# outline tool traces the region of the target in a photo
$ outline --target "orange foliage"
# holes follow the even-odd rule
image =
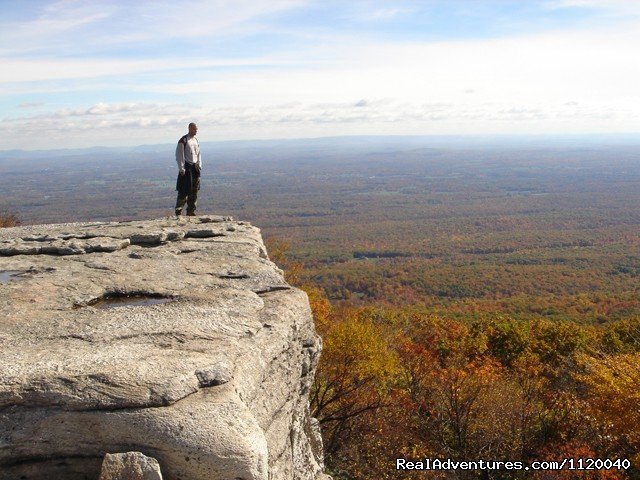
[[[399,472],[394,469],[395,458],[450,457],[462,460],[493,459],[529,461],[567,457],[634,457],[640,461],[640,419],[629,412],[629,406],[640,404],[640,365],[637,319],[625,320],[604,328],[545,318],[519,319],[494,310],[501,301],[430,307],[347,302],[330,303],[324,289],[311,283],[301,263],[287,260],[288,243],[269,240],[269,256],[285,270],[288,281],[306,292],[324,346],[310,398],[312,414],[321,422],[327,465],[334,478],[373,479],[453,478],[448,472]],[[537,472],[532,479],[612,480],[626,478],[620,471]],[[592,311],[601,314],[620,304],[598,297],[579,294],[571,307],[579,314]],[[469,471],[465,479],[488,478],[519,479],[518,473],[501,472],[496,478]],[[389,295],[404,290],[404,285],[381,285],[380,294]],[[597,351],[610,352],[606,362],[592,356]]]
[[[531,477],[532,480],[621,480],[627,477],[622,470],[614,469],[608,470],[604,469],[596,470],[574,470],[564,469],[562,470],[538,470],[533,473]],[[536,460],[543,461],[551,461],[562,462],[565,458],[574,459],[574,464],[579,459],[594,459],[599,457],[588,445],[578,442],[572,442],[567,444],[550,446],[543,451],[541,457]]]
[[[11,227],[17,226],[21,224],[20,220],[18,218],[16,214],[1,213],[0,216],[0,228]]]

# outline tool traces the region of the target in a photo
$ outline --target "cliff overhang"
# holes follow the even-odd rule
[[[214,215],[125,222],[101,222],[27,226],[0,229],[0,471],[5,479],[97,479],[104,454],[137,450],[158,459],[166,479],[198,480],[233,479],[317,479],[323,477],[322,447],[317,424],[309,415],[308,396],[321,348],[321,340],[316,334],[306,294],[286,283],[282,272],[269,259],[258,228],[248,223]]]

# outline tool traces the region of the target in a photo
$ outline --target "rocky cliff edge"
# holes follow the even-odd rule
[[[305,293],[286,284],[282,272],[268,258],[258,227],[226,217],[200,216],[143,221],[78,223],[28,226],[0,229],[0,477],[4,479],[97,479],[104,454],[137,450],[159,460],[165,480],[317,480],[324,479],[321,442],[317,423],[309,416],[308,395],[321,348]]]

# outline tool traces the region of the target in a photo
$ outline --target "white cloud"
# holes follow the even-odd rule
[[[270,31],[267,25],[261,23],[261,19],[277,13],[304,5],[309,0],[193,0],[181,6],[172,1],[133,2],[127,5],[113,1],[102,1],[75,0],[58,2],[44,8],[32,21],[0,21],[0,55],[15,56],[31,53],[57,51],[66,50],[66,54],[87,52],[90,47],[103,49],[108,46],[158,42],[173,38],[210,38],[222,36],[240,36],[259,32]]]
[[[493,40],[426,43],[388,43],[353,40],[349,43],[340,42],[340,46],[325,44],[308,57],[323,59],[324,64],[301,65],[297,68],[263,68],[251,71],[233,71],[216,72],[208,79],[157,84],[148,88],[158,93],[192,95],[230,104],[258,104],[293,101],[312,102],[351,102],[371,98],[392,98],[398,101],[441,102],[462,102],[474,105],[490,102],[500,102],[510,105],[533,103],[562,103],[568,100],[633,105],[639,101],[640,65],[634,60],[640,47],[640,29],[593,32],[572,31],[534,36]]]
[[[45,104],[42,102],[21,102],[17,107],[20,109],[26,109],[37,108],[42,106]]]
[[[176,5],[174,1],[154,2],[151,6],[147,5],[142,8],[151,9],[150,13],[145,12],[143,16],[146,20],[143,30],[150,37],[206,37],[232,33],[239,33],[238,27],[242,25],[257,21],[261,18],[286,10],[302,6],[309,2],[305,0],[196,0],[190,2],[184,12],[187,18],[188,28],[182,28],[181,17],[176,18]],[[259,24],[254,24],[249,27],[251,31],[261,28]]]
[[[46,81],[76,78],[91,78],[118,75],[123,75],[160,69],[167,64],[161,61],[117,60],[79,59],[75,60],[67,59],[28,59],[0,58],[3,67],[0,71],[0,83]],[[28,85],[24,89],[28,92]]]
[[[72,139],[73,146],[86,146],[108,141],[126,136],[128,145],[146,143],[169,142],[184,129],[188,122],[196,120],[201,127],[202,139],[267,138],[271,135],[283,137],[373,133],[442,133],[457,133],[451,128],[464,126],[468,133],[495,133],[495,126],[510,125],[514,133],[530,131],[542,122],[549,127],[536,133],[558,133],[557,127],[568,122],[586,125],[590,122],[606,120],[616,127],[632,118],[640,125],[639,115],[631,107],[626,111],[595,103],[577,105],[573,102],[531,105],[524,103],[513,105],[498,102],[479,104],[401,102],[375,98],[366,100],[365,106],[358,106],[361,101],[318,103],[293,102],[255,106],[231,106],[212,108],[171,104],[97,104],[73,110],[63,109],[49,114],[0,120],[0,127],[8,137],[46,139],[45,143],[33,147],[51,147],[51,139]],[[78,132],[78,138],[74,139],[70,132]],[[577,133],[574,129],[565,133]]]
[[[554,9],[567,8],[587,8],[605,10],[615,13],[622,14],[640,14],[640,3],[635,0],[552,0],[545,3],[545,7]]]
[[[67,79],[80,79],[114,77],[122,78],[132,74],[171,71],[182,72],[189,70],[224,67],[290,66],[291,61],[285,58],[281,59],[266,56],[262,58],[208,59],[185,57],[174,57],[151,60],[131,60],[114,58],[102,59],[64,59],[42,58],[29,59],[6,57],[0,57],[3,67],[0,71],[0,83],[22,83],[22,87],[13,85],[9,85],[12,89],[12,93],[28,93],[33,91],[34,86],[25,82],[38,82]],[[299,65],[305,64],[301,61]]]
[[[355,17],[359,20],[368,21],[385,21],[395,19],[398,17],[410,14],[416,11],[416,9],[410,8],[380,8],[370,12],[361,13]]]
[[[68,35],[83,27],[92,26],[109,17],[114,12],[114,7],[105,2],[59,1],[44,7],[34,19],[29,22],[0,20],[0,54],[7,55],[20,55],[40,49],[48,49],[66,44],[71,44],[78,39]],[[31,6],[34,10],[37,6]]]

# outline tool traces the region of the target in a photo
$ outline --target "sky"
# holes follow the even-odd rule
[[[173,143],[186,132],[188,122],[198,122],[200,141],[364,135],[584,134],[640,133],[640,0],[434,0],[394,1],[360,0],[212,0],[170,1],[0,0],[0,150],[122,146]]]

